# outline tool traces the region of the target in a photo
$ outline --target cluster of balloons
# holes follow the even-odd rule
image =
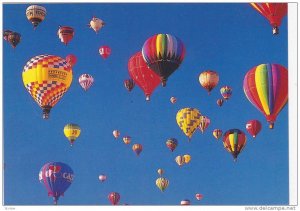
[[[149,101],[152,93],[157,88],[160,83],[162,83],[162,86],[166,86],[167,80],[172,73],[179,67],[183,60],[185,55],[185,48],[183,42],[178,38],[170,34],[157,34],[147,39],[143,45],[142,50],[136,53],[129,59],[128,64],[128,72],[130,77],[133,81],[135,85],[136,84],[142,89],[146,97],[146,100]],[[124,83],[126,88],[130,91],[134,86],[132,82],[128,86]]]
[[[139,156],[143,149],[143,146],[141,144],[137,143],[135,143],[134,145],[133,143],[132,150],[137,154],[135,155]],[[131,138],[132,140],[131,136],[124,136],[122,139],[125,144],[128,145],[131,143]],[[121,134],[119,130],[113,130],[113,132],[112,133],[115,139],[119,139],[118,138],[120,135]]]
[[[162,169],[158,169],[157,171],[160,177],[156,179],[156,186],[162,191],[160,192],[164,192],[164,190],[168,187],[169,183],[169,180],[166,178],[162,176],[164,172],[164,170]]]
[[[191,156],[188,154],[187,154],[183,155],[184,156],[180,155],[176,156],[175,161],[179,166],[181,166],[185,164],[188,164],[191,160]]]
[[[185,199],[181,201],[180,204],[181,205],[190,205],[191,203],[189,199]],[[195,197],[198,201],[201,200],[203,197],[203,195],[199,193],[197,193],[196,195],[195,193]]]

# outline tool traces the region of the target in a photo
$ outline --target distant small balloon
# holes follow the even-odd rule
[[[123,142],[126,144],[130,144],[131,140],[131,137],[130,136],[127,136],[123,137]]]
[[[67,55],[65,60],[69,63],[72,68],[77,62],[77,57],[75,55],[71,54]]]
[[[197,200],[201,200],[203,197],[203,195],[199,193],[195,194],[195,196]]]
[[[135,144],[132,146],[132,150],[137,154],[135,155],[139,156],[143,149],[142,145],[140,144]]]
[[[113,131],[113,135],[115,138],[116,140],[120,135],[120,131],[116,130],[115,130]]]
[[[160,168],[157,170],[157,172],[161,177],[164,172],[164,170]]]
[[[101,174],[100,176],[99,174],[99,179],[102,183],[103,182],[107,179],[106,175]]]
[[[88,25],[89,27],[93,29],[96,33],[97,35],[98,33],[98,32],[105,24],[106,23],[102,20],[96,17],[93,17]]]
[[[190,200],[186,199],[185,199],[183,200],[182,200],[180,204],[183,205],[190,205]]]
[[[170,100],[171,103],[174,104],[178,101],[177,100],[175,97],[171,97]]]
[[[105,59],[109,57],[111,53],[111,48],[108,46],[101,46],[99,49],[99,53],[102,57],[103,58]]]
[[[217,102],[217,104],[220,108],[223,104],[224,100],[222,99],[218,99]]]

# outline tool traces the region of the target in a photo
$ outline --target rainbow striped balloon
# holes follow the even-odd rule
[[[168,78],[175,70],[179,67],[183,60],[185,55],[185,48],[183,42],[178,38],[172,35],[168,34],[157,34],[147,39],[143,46],[142,50],[142,54],[145,61],[149,67],[153,70],[160,76],[162,81],[162,85],[165,86]]]
[[[286,104],[288,99],[288,72],[286,68],[281,65],[277,64],[261,64],[251,69],[245,76],[243,84],[244,92],[249,101],[259,110],[264,114],[267,120],[270,124],[270,128],[272,129],[277,116]]]

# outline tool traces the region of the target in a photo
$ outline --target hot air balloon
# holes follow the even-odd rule
[[[276,120],[278,113],[283,109],[286,104],[288,100],[288,72],[286,68],[281,65],[277,64],[262,64],[252,68],[246,73],[243,84],[244,93],[248,99],[257,109],[263,113],[269,123],[269,128],[272,129]]]
[[[270,24],[273,28],[272,32],[275,35],[279,34],[279,27],[283,18],[283,17],[287,15],[287,3],[250,3],[252,7],[256,10],[268,20]]]
[[[124,81],[124,85],[125,87],[129,92],[132,91],[133,87],[134,89],[135,83],[133,79],[127,79],[125,80]]]
[[[190,205],[190,200],[186,199],[185,199],[183,200],[182,200],[180,204],[183,205]]]
[[[131,140],[131,137],[130,136],[127,136],[123,137],[123,142],[126,144],[130,144]]]
[[[220,139],[218,138],[222,137],[222,130],[218,129],[214,129],[213,131],[213,135],[216,139]]]
[[[160,168],[157,170],[157,172],[161,177],[164,172],[164,170]]]
[[[116,192],[111,192],[108,196],[108,198],[112,205],[117,205],[119,203],[120,199],[120,194]]]
[[[79,78],[78,80],[81,87],[86,91],[92,86],[94,82],[94,78],[89,74],[82,74]]]
[[[218,99],[217,102],[217,104],[220,108],[223,104],[224,100],[222,99]]]
[[[42,181],[46,188],[48,193],[48,196],[52,196],[54,201],[54,204],[57,204],[57,202],[60,196],[64,196],[64,193],[69,187],[73,181],[74,176],[73,171],[67,164],[60,162],[49,162],[44,165],[41,170],[41,175],[42,179],[39,181]]]
[[[189,154],[184,154],[186,155],[183,155],[185,165],[186,164],[188,164],[191,160],[191,156]]]
[[[132,146],[132,149],[136,154],[138,157],[141,152],[142,152],[143,148],[141,144],[135,144]]]
[[[65,60],[69,63],[72,68],[77,62],[77,57],[75,55],[71,54],[67,55]]]
[[[251,134],[254,139],[256,136],[260,131],[262,127],[261,123],[259,122],[261,121],[255,120],[249,120],[246,124],[246,129],[249,133],[250,134]]]
[[[185,163],[185,159],[184,156],[178,155],[177,157],[176,155],[175,162],[180,166],[181,166]]]
[[[103,58],[105,59],[109,57],[111,53],[111,48],[108,46],[101,46],[99,49],[99,53],[102,57]]]
[[[210,91],[218,84],[219,80],[219,76],[217,72],[210,70],[209,70],[202,72],[199,76],[199,81],[202,87],[206,89],[208,92],[209,95],[210,93]]]
[[[102,20],[96,17],[93,17],[88,25],[89,27],[93,29],[96,33],[97,35],[98,33],[98,32],[105,24],[106,23]]]
[[[11,32],[12,33],[14,32],[9,30],[4,30],[3,35],[3,39],[6,41],[8,41],[8,36]]]
[[[120,131],[117,130],[113,130],[113,135],[115,138],[116,140],[120,135]]]
[[[223,86],[220,90],[220,92],[222,96],[225,100],[227,100],[231,97],[232,93],[232,88],[228,86]]]
[[[175,97],[171,97],[170,100],[171,103],[174,104],[178,101],[177,100]]]
[[[43,110],[43,118],[48,119],[50,111],[57,103],[63,96],[70,86],[72,81],[72,68],[65,60],[60,57],[53,55],[43,54],[45,55],[36,56],[29,60],[24,67],[22,75],[24,85],[27,90],[33,98]]]
[[[130,76],[134,81],[143,91],[146,97],[146,100],[149,101],[152,93],[159,84],[160,83],[160,79],[158,75],[148,67],[142,57],[142,52],[138,52],[135,54],[129,59],[128,64],[128,71]]]
[[[189,142],[193,134],[199,126],[200,124],[200,118],[201,114],[200,114],[199,110],[198,110],[194,108],[183,108],[177,112],[176,119],[177,123],[180,128],[189,139]]]
[[[104,182],[107,178],[107,176],[102,174],[100,175],[98,176],[100,177],[98,177],[101,182]]]
[[[42,169],[44,168],[41,168],[39,172],[39,180],[41,184],[43,182]]]
[[[197,193],[196,195],[195,193],[195,197],[197,200],[201,200],[203,197],[203,195],[199,193]]]
[[[185,55],[185,48],[183,42],[178,38],[170,34],[156,34],[145,41],[142,48],[142,54],[145,61],[149,67],[157,73],[160,77],[162,82],[162,86],[166,86],[166,82],[169,76],[179,67],[183,60]]]
[[[178,141],[174,138],[169,138],[166,142],[166,146],[173,152],[177,146],[178,145]]]
[[[234,159],[234,161],[236,161],[239,154],[244,148],[246,144],[246,136],[243,131],[242,131],[238,129],[231,129],[227,131],[226,131],[223,137],[223,144],[225,149],[230,153],[231,153]]]
[[[66,45],[71,41],[74,35],[74,29],[72,27],[66,26],[59,26],[59,28],[57,34],[62,43],[64,43]]]
[[[21,34],[16,32],[12,32],[8,34],[7,40],[11,45],[14,49],[17,45],[18,45],[21,40]]]
[[[202,133],[206,130],[210,123],[210,119],[208,117],[201,115],[200,118],[200,123],[198,128],[199,128]]]
[[[157,178],[156,181],[156,185],[163,193],[164,191],[168,186],[169,184],[169,180],[163,177],[159,177],[161,178]]]
[[[64,134],[67,138],[69,141],[71,145],[72,146],[75,140],[80,136],[81,130],[79,126],[79,125],[71,123],[70,123],[66,125],[65,124],[64,130]]]
[[[33,24],[35,30],[39,23],[41,23],[43,21],[46,15],[46,9],[44,7],[37,5],[30,5],[26,10],[26,16],[29,21]]]

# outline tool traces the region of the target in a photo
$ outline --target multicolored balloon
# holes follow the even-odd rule
[[[169,180],[163,177],[159,177],[161,178],[157,178],[156,181],[156,185],[163,193],[164,191],[168,186],[169,184]]]
[[[269,123],[269,128],[272,129],[276,120],[277,116],[287,103],[288,99],[288,70],[280,64],[261,64],[254,67],[246,73],[243,84],[244,93],[248,99],[257,109],[263,113]]]
[[[53,197],[54,204],[57,204],[57,202],[60,196],[64,196],[64,193],[69,187],[72,183],[74,178],[73,170],[67,164],[60,162],[49,162],[44,165],[40,171],[41,177],[40,181],[44,184],[45,188],[47,189],[48,195]]]
[[[78,81],[81,87],[86,91],[92,86],[94,82],[94,77],[93,79],[92,75],[88,74],[83,74],[79,77]]]
[[[200,118],[201,114],[200,114],[199,110],[198,110],[194,108],[183,108],[177,112],[176,119],[177,123],[180,128],[189,139],[189,142],[196,129],[199,127],[200,123]]]
[[[236,161],[238,156],[242,151],[246,145],[247,138],[244,132],[238,129],[231,129],[227,131],[226,131],[223,137],[223,144],[225,149],[230,153],[231,153],[234,159],[234,161]]]
[[[273,28],[272,32],[275,35],[279,34],[279,27],[283,18],[283,17],[287,15],[287,3],[250,3],[252,7],[262,15],[268,20],[270,24]]]
[[[176,148],[178,144],[178,143],[177,139],[173,138],[169,138],[166,142],[166,146],[173,152]]]
[[[123,142],[126,144],[130,144],[131,142],[131,137],[130,136],[127,136],[123,137]]]
[[[72,146],[76,139],[80,136],[81,130],[79,126],[79,125],[71,123],[70,123],[66,125],[65,124],[64,130],[64,134],[69,141],[71,145]]]
[[[218,99],[217,102],[216,102],[219,107],[221,107],[223,104],[224,100],[222,99]]]
[[[172,96],[170,99],[170,101],[173,105],[174,104],[178,101],[177,100],[176,98]]]
[[[200,123],[198,128],[199,128],[202,133],[202,135],[205,130],[206,130],[210,123],[210,119],[206,116],[201,115],[200,118]]]
[[[20,43],[21,39],[21,34],[16,32],[12,32],[10,33],[9,33],[7,37],[7,41],[10,43],[13,48],[14,48]]]
[[[143,59],[142,54],[141,52],[138,52],[135,54],[129,59],[128,64],[128,71],[130,76],[134,81],[143,91],[146,97],[146,100],[149,101],[151,95],[156,88],[159,84],[160,83],[160,79],[158,75],[153,71],[149,68]]]
[[[218,83],[219,81],[219,76],[217,72],[210,70],[208,70],[201,73],[200,73],[199,77],[199,81],[202,87],[206,89],[208,92],[209,95],[211,91]]]
[[[4,30],[3,35],[3,39],[6,41],[8,41],[8,36],[11,32],[12,33],[14,32],[10,30]]]
[[[213,131],[213,135],[217,140],[222,137],[222,133],[223,133],[221,129],[214,129]]]
[[[199,193],[197,193],[196,195],[195,193],[195,197],[197,200],[201,200],[203,197],[203,195]]]
[[[107,176],[103,174],[100,174],[102,175],[98,175],[100,176],[98,177],[101,182],[104,182],[107,178]]]
[[[46,15],[46,11],[45,7],[44,7],[37,5],[30,5],[26,10],[26,16],[29,21],[33,24],[34,28],[34,29],[44,20]]]
[[[59,28],[57,34],[62,43],[64,43],[66,45],[73,39],[74,35],[74,29],[72,27],[68,26],[59,26]]]
[[[143,149],[142,145],[140,144],[135,144],[132,146],[132,150],[137,154],[135,155],[139,156]]]
[[[72,68],[77,62],[77,57],[75,55],[71,54],[67,55],[65,60],[69,63]]]
[[[169,76],[179,67],[183,60],[185,55],[185,48],[183,42],[178,38],[170,34],[156,34],[146,40],[142,48],[142,54],[145,61],[149,67],[157,73],[160,77],[162,82],[162,86],[166,86],[166,82]]]
[[[133,87],[134,89],[135,84],[134,80],[130,78],[131,79],[128,79],[124,80],[124,85],[125,87],[129,92],[132,91]]]
[[[102,20],[96,17],[93,17],[88,25],[89,27],[93,29],[96,33],[97,35],[98,33],[98,32],[105,24],[106,23]]]
[[[120,131],[116,130],[113,130],[113,135],[116,140],[120,135]]]
[[[222,96],[225,100],[227,100],[231,97],[232,93],[232,88],[228,86],[223,86],[220,90],[220,92]]]
[[[53,108],[68,90],[72,82],[72,68],[65,60],[58,56],[45,54],[43,55],[39,55],[32,58],[28,61],[24,67],[22,75],[24,85],[28,92],[42,109],[43,111],[43,118],[48,119],[51,108]]]
[[[116,192],[111,192],[108,196],[108,198],[112,205],[117,205],[119,203],[120,199],[120,194]]]
[[[253,138],[255,138],[257,134],[261,131],[262,126],[260,122],[261,121],[255,120],[249,120],[246,124],[246,129]]]
[[[99,53],[102,57],[103,58],[105,59],[109,57],[111,53],[111,48],[109,46],[105,45],[106,46],[101,46],[99,49]]]

